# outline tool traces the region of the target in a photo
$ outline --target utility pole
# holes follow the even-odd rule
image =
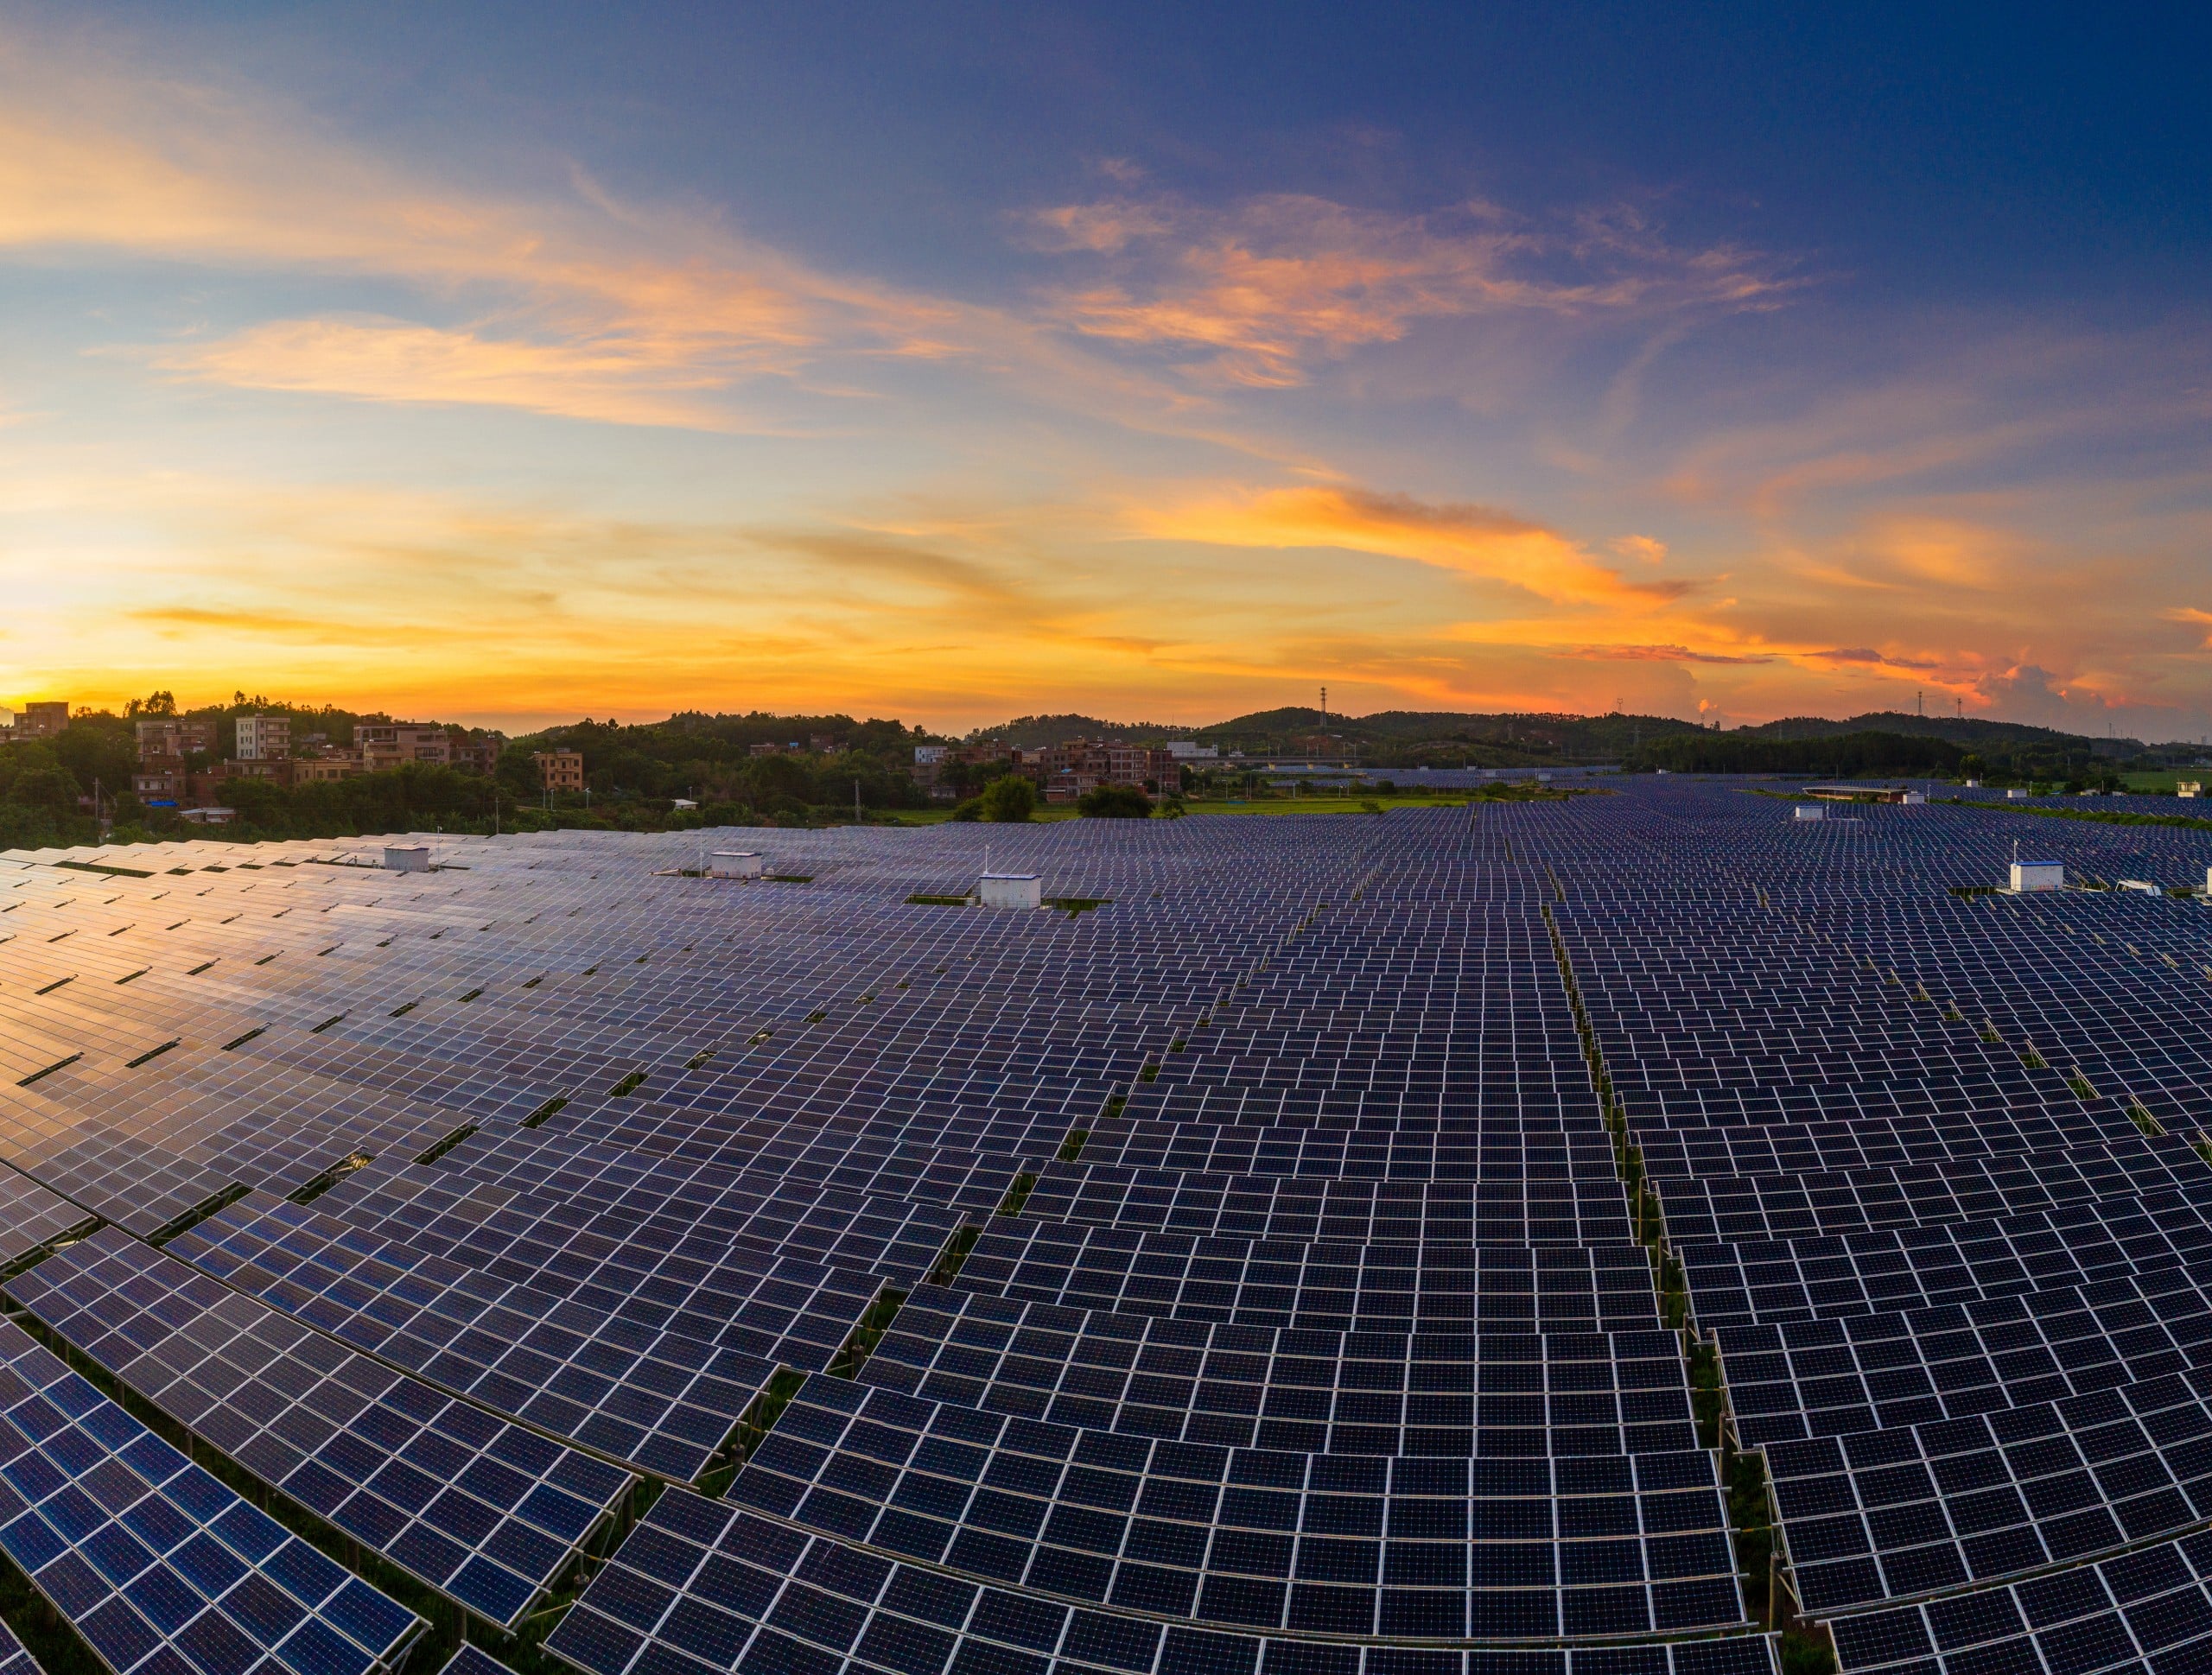
[[[856,777],[854,782],[854,803],[855,824],[862,823],[861,793],[860,781]]]

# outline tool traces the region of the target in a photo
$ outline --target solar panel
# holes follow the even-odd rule
[[[639,1328],[569,1300],[385,1242],[361,1251],[343,1226],[300,1207],[252,1196],[179,1237],[169,1246],[199,1268],[357,1348],[412,1371],[429,1382],[612,1457],[686,1481],[705,1472],[743,1413],[774,1375],[775,1362],[675,1333]]]
[[[2212,1303],[2189,1269],[2172,1270],[1930,1309],[1725,1329],[1718,1335],[1737,1431],[1747,1443],[1934,1422],[2190,1373],[2212,1358]]]
[[[908,1565],[677,1490],[663,1497],[546,1642],[549,1649],[588,1675],[625,1675],[651,1668],[728,1670],[770,1667],[882,1672],[882,1675],[940,1675],[947,1670],[1001,1670],[1008,1675],[1042,1675],[1052,1669],[1136,1675],[1771,1675],[1774,1653],[1764,1636],[1591,1650],[1425,1650],[1216,1630],[1071,1606]]]
[[[613,1514],[633,1482],[626,1473],[487,1415],[340,1346],[109,1228],[7,1284],[8,1295],[165,1413],[357,1541],[495,1625],[514,1626]]]
[[[1995,1219],[1789,1240],[1685,1243],[1678,1247],[1697,1320],[1707,1327],[1824,1317],[1974,1301],[2173,1268],[2212,1265],[2212,1215],[2171,1193],[2096,1198],[2059,1209]]]
[[[1646,1256],[1634,1243],[1512,1247],[1440,1243],[1409,1247],[1260,1240],[1089,1227],[1020,1217],[995,1219],[958,1272],[961,1287],[1067,1306],[1325,1330],[1509,1329],[1611,1330],[1647,1329],[1657,1323],[1657,1305]]]
[[[41,1248],[89,1229],[94,1218],[25,1177],[0,1170],[0,1267],[15,1263]]]
[[[1941,1591],[1971,1581],[2012,1576],[2110,1551],[2201,1523],[2212,1507],[2212,1408],[2196,1386],[2212,1389],[2212,1378],[2164,1378],[2057,1401],[2025,1405],[1968,1418],[1770,1445],[1767,1452],[1783,1529],[1804,1604],[1823,1613]]]
[[[322,1669],[353,1675],[393,1668],[424,1625],[420,1619],[289,1532],[147,1430],[10,1323],[0,1323],[0,1549],[118,1675],[174,1670],[178,1652],[203,1670],[250,1668],[270,1655],[301,1675]]]
[[[39,1665],[12,1631],[3,1623],[0,1623],[0,1675],[41,1675]]]
[[[2056,1574],[1915,1606],[1839,1618],[1834,1630],[1841,1669],[1848,1675],[1876,1671],[1912,1671],[1917,1675],[1967,1675],[1975,1671],[2050,1669],[2089,1675],[2145,1669],[2185,1671],[2212,1650],[2212,1552],[2200,1534]]]
[[[1452,1639],[1628,1634],[1732,1625],[1744,1619],[1712,1456],[1698,1450],[1630,1456],[1480,1460],[1296,1454],[1155,1441],[989,1414],[814,1375],[732,1485],[730,1498],[815,1529],[969,1575],[1065,1597],[1205,1621],[1329,1633]]]
[[[1320,1332],[1065,1309],[926,1285],[912,1294],[859,1374],[868,1384],[1015,1416],[1190,1442],[1298,1451],[1529,1457],[1538,1455],[1654,1452],[1695,1446],[1688,1380],[1677,1339],[1661,1329],[1616,1333]]]

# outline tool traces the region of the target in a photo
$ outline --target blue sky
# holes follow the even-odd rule
[[[1628,707],[1732,720],[1925,706],[2161,739],[2211,733],[2206,35],[2201,13],[1852,8],[940,6],[261,6],[0,9],[0,701],[253,689],[493,720],[822,705],[963,726],[1033,709],[1209,719],[1331,691],[1350,707]]]

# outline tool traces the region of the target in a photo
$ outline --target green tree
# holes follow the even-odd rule
[[[60,764],[47,744],[35,741],[20,744],[0,750],[0,796],[22,800],[15,788],[27,775],[45,771],[60,771]]]
[[[105,797],[129,795],[138,761],[134,726],[105,711],[74,716],[69,727],[53,740],[53,750],[60,765],[73,774],[82,792],[90,796],[97,778]]]
[[[1142,790],[1132,785],[1108,784],[1098,786],[1077,798],[1077,807],[1079,814],[1087,817],[1129,818],[1148,818],[1153,812],[1153,803]]]
[[[286,829],[292,800],[283,788],[270,779],[241,778],[223,782],[221,802],[237,809],[240,822],[273,833]]]
[[[30,808],[60,813],[73,812],[80,791],[75,777],[60,766],[43,766],[16,775],[8,790],[10,799]]]
[[[812,778],[800,761],[785,754],[753,758],[747,772],[754,801],[765,807],[775,805],[779,798],[803,806],[810,801],[814,789]]]
[[[518,802],[533,802],[540,799],[543,789],[543,777],[529,746],[511,744],[503,750],[495,765],[493,777],[505,794]]]
[[[1036,789],[1030,780],[1019,775],[1006,775],[985,788],[980,797],[982,819],[995,822],[1020,822],[1030,820],[1037,804]]]

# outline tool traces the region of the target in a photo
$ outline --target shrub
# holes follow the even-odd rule
[[[1007,775],[988,785],[979,797],[982,819],[995,822],[1017,822],[1029,821],[1037,804],[1037,790],[1030,780],[1018,775]]]
[[[1148,818],[1154,810],[1151,800],[1141,790],[1133,785],[1100,785],[1082,795],[1077,801],[1077,813],[1087,817],[1129,818]]]

